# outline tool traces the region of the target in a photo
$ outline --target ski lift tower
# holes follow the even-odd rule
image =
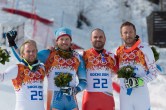
[[[160,5],[161,11],[166,11],[166,0],[160,0]]]

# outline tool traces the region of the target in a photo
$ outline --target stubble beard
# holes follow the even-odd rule
[[[131,39],[126,39],[125,41],[125,45],[129,47],[133,46],[136,41],[134,40],[136,39],[133,39],[129,38]]]
[[[93,47],[97,50],[102,50],[103,49],[105,44],[100,42],[98,45],[97,42],[93,44]]]

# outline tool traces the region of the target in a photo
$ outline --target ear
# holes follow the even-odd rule
[[[23,59],[24,58],[23,55],[23,53],[19,56]]]
[[[92,43],[92,37],[91,35],[90,40]]]
[[[122,40],[123,38],[122,33],[120,36]]]
[[[58,40],[55,40],[54,43],[56,46],[58,44]]]
[[[106,41],[106,37],[104,37],[105,39],[105,43]]]
[[[92,45],[92,38],[90,41]]]

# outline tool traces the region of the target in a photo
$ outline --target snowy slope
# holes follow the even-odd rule
[[[121,26],[122,21],[127,20],[132,21],[136,26],[138,35],[140,35],[142,40],[146,42],[147,41],[146,16],[150,14],[150,12],[154,9],[153,5],[145,0],[128,0],[129,2],[130,8],[124,8],[122,0],[89,0],[91,1],[85,0],[37,0],[33,2],[35,7],[32,7],[32,0],[15,0],[19,3],[16,3],[15,8],[20,9],[31,12],[33,8],[35,8],[37,14],[48,19],[53,19],[55,24],[49,27],[51,33],[48,39],[47,45],[52,45],[53,31],[57,28],[63,26],[67,26],[73,30],[73,41],[86,49],[91,47],[90,40],[90,33],[92,29],[98,27],[104,30],[107,38],[107,40],[105,48],[114,52],[118,46],[122,43],[120,37],[119,30],[120,24]],[[149,84],[149,88],[151,101],[152,105],[152,110],[166,110],[166,106],[164,102],[166,101],[165,96],[166,98],[166,88],[165,83],[166,85],[165,75],[159,75],[159,77],[155,80]],[[15,102],[15,96],[11,81],[7,81],[0,84],[0,110],[14,110]],[[32,21],[27,19],[9,14],[3,13],[5,12],[0,11],[0,23],[4,22],[13,23],[20,21],[26,21],[25,30],[25,35],[27,38],[31,38],[33,31],[33,27]],[[84,24],[82,30],[76,28],[77,15],[80,10],[84,10],[86,15],[91,22],[93,26],[88,27]],[[38,22],[38,29],[39,27],[38,33],[39,37],[35,38],[39,45],[39,50],[43,48],[43,43],[45,43],[40,40],[46,39],[45,32],[48,27]],[[166,69],[164,65],[166,64],[166,60],[164,59],[166,51],[166,49],[162,49],[158,48],[161,53],[160,60],[157,62]],[[10,62],[5,65],[0,65],[0,72],[4,71],[7,67],[15,63],[18,63],[16,59],[12,57]],[[116,110],[119,110],[119,97],[117,93],[114,93],[116,104]],[[12,0],[8,0],[10,4],[4,4],[0,3],[0,7],[11,7]],[[82,93],[77,95],[78,99],[79,107],[81,108]],[[44,83],[46,92],[47,83],[46,79]],[[8,21],[10,17],[10,22]],[[7,49],[10,50],[10,48]]]

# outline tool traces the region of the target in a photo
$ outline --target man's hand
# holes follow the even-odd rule
[[[51,46],[48,46],[47,49],[51,51],[55,50],[55,47]]]
[[[17,35],[17,31],[12,30],[6,33],[6,35],[9,43],[9,47],[17,45],[15,43],[15,39]]]
[[[75,87],[63,87],[59,90],[63,92],[63,94],[68,95],[75,95],[77,92]]]
[[[131,78],[133,77],[126,79],[124,81],[126,88],[132,88],[140,86],[143,86],[144,84],[144,83],[143,79],[139,78]]]

